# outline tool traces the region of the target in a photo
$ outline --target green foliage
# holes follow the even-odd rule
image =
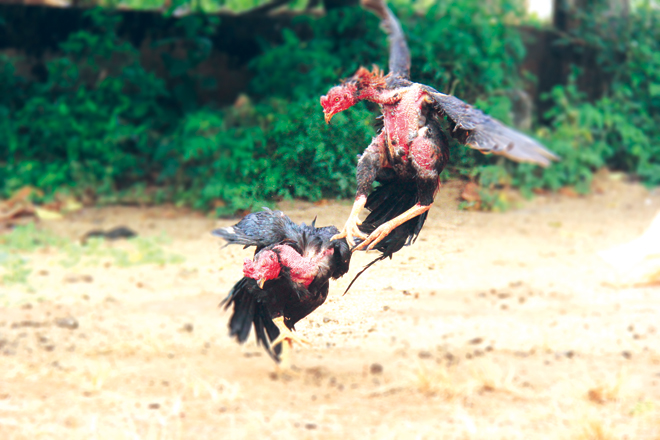
[[[214,109],[198,103],[199,90],[217,86],[208,78],[197,77],[192,69],[208,58],[212,50],[211,35],[220,23],[208,16],[189,16],[178,20],[178,36],[153,41],[154,49],[178,46],[186,56],[162,55],[167,77],[159,78],[142,66],[138,50],[117,36],[118,15],[97,9],[87,12],[91,26],[70,36],[47,65],[48,77],[41,83],[16,74],[17,59],[0,58],[0,196],[6,196],[24,185],[34,185],[48,194],[64,189],[74,194],[92,194],[101,202],[115,203],[123,201],[146,203],[171,201],[201,209],[215,207],[220,215],[258,208],[284,198],[350,197],[354,193],[356,155],[364,150],[375,133],[373,123],[379,109],[365,102],[335,117],[332,126],[325,125],[318,100],[328,89],[363,65],[387,66],[387,42],[375,16],[358,8],[335,10],[322,17],[301,16],[294,20],[295,27],[312,33],[303,40],[292,29],[283,29],[281,44],[263,44],[263,53],[252,61],[250,92],[230,108]],[[659,13],[646,3],[635,8],[627,19],[613,20],[594,10],[581,18],[582,26],[565,40],[596,48],[597,62],[612,79],[604,97],[590,103],[577,87],[578,70],[568,84],[556,87],[548,97],[554,102],[550,126],[537,129],[533,134],[563,159],[546,170],[526,164],[519,165],[452,144],[450,168],[442,177],[459,176],[480,181],[485,205],[495,206],[502,201],[485,201],[503,186],[514,185],[529,193],[536,187],[555,189],[569,185],[586,193],[594,170],[606,166],[635,173],[650,184],[660,183],[660,41]],[[461,0],[457,2],[432,2],[429,9],[414,11],[408,2],[394,5],[412,49],[412,79],[464,99],[506,123],[511,123],[512,94],[526,85],[520,73],[525,50],[519,31],[511,23],[520,22],[522,15],[515,0]]]
[[[10,233],[6,234],[0,235],[0,250],[8,252],[23,252],[27,253],[34,252],[40,249],[47,248],[58,248],[67,244],[67,240],[56,236],[45,230],[37,228],[34,223],[30,223],[24,226],[19,226],[13,229]]]
[[[82,264],[90,266],[97,266],[105,262],[110,262],[119,267],[127,267],[146,264],[177,264],[184,261],[182,256],[167,252],[164,248],[170,241],[164,236],[137,237],[126,241],[127,245],[118,246],[111,244],[100,238],[91,238],[84,244],[77,243],[58,236],[49,231],[36,227],[33,222],[23,226],[18,226],[9,233],[0,236],[0,285],[28,284],[28,278],[32,271],[29,262],[28,255],[44,249],[49,249],[57,251],[59,262],[63,267],[72,267]]]
[[[28,278],[32,271],[28,266],[28,261],[23,257],[16,255],[0,252],[0,267],[2,269],[2,275],[0,278],[0,285],[27,284]]]
[[[542,132],[546,144],[561,156],[563,160],[541,173],[535,172],[528,166],[520,166],[515,172],[514,183],[524,188],[541,187],[556,189],[562,186],[574,185],[577,192],[588,192],[593,171],[603,166],[635,174],[649,185],[660,185],[660,76],[660,11],[651,7],[649,3],[642,3],[628,16],[614,22],[598,7],[581,14],[582,26],[565,40],[568,45],[577,40],[586,42],[589,48],[596,51],[599,68],[612,77],[605,94],[594,102],[589,102],[576,86],[576,81],[582,73],[576,68],[567,86],[557,86],[550,95],[556,106],[547,115],[553,119],[551,130]]]
[[[120,247],[111,245],[102,238],[91,238],[83,245],[71,242],[66,242],[59,249],[63,256],[59,262],[63,267],[72,267],[82,264],[89,266],[97,266],[107,261],[119,267],[128,267],[146,264],[179,264],[185,260],[182,256],[166,252],[162,247],[170,242],[165,236],[152,236],[150,237],[138,237],[127,240],[129,246]]]

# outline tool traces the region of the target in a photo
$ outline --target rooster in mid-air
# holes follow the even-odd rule
[[[282,212],[266,210],[249,214],[234,226],[217,229],[212,233],[226,240],[227,244],[235,244],[256,247],[253,259],[245,258],[243,269],[244,277],[236,283],[223,303],[226,309],[233,305],[233,313],[230,319],[230,334],[242,343],[248,338],[251,328],[254,327],[257,340],[275,360],[287,367],[290,363],[290,348],[294,342],[309,343],[306,339],[293,333],[295,324],[324,303],[328,295],[330,279],[336,279],[348,272],[351,255],[346,239],[332,240],[333,236],[340,232],[333,226],[317,228],[314,223],[297,225]]]
[[[399,22],[382,0],[362,0],[364,7],[373,11],[382,21],[382,25],[388,34],[390,47],[389,72],[386,76],[375,67],[371,72],[362,67],[342,84],[334,87],[320,100],[328,124],[334,115],[366,99],[379,104],[382,110],[383,128],[360,157],[357,168],[357,189],[355,202],[344,228],[334,239],[345,238],[353,249],[377,249],[379,243],[402,225],[406,225],[409,245],[419,234],[439,187],[439,176],[449,160],[448,139],[440,121],[446,117],[450,127],[449,135],[466,145],[482,152],[499,154],[520,162],[531,162],[545,167],[558,157],[532,139],[504,125],[455,97],[441,93],[428,86],[409,81],[410,53]],[[379,210],[381,214],[377,228],[367,232],[357,216],[363,208]],[[385,183],[371,192],[374,180]],[[355,247],[354,236],[360,239]]]

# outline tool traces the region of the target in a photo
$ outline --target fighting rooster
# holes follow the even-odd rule
[[[448,140],[440,121],[446,117],[450,128],[449,134],[463,144],[482,152],[499,154],[520,162],[531,162],[545,167],[558,157],[532,139],[504,125],[455,97],[441,93],[428,86],[409,81],[410,53],[399,22],[382,0],[362,0],[363,6],[376,14],[382,21],[382,25],[388,35],[390,48],[389,74],[385,75],[376,68],[370,71],[362,67],[342,84],[331,89],[326,96],[320,97],[327,124],[336,114],[366,99],[381,105],[383,128],[360,157],[357,168],[357,189],[355,202],[345,226],[335,239],[346,238],[353,249],[375,249],[380,241],[402,225],[408,224],[408,245],[419,234],[439,187],[439,175],[449,161]],[[366,233],[358,217],[363,208],[370,210],[377,204],[384,213],[383,203],[391,206],[391,214],[375,229]],[[367,197],[375,180],[386,183],[376,189]],[[402,189],[394,201],[392,195],[397,193],[397,187]],[[360,239],[355,248],[354,236]]]
[[[310,226],[305,224],[297,225],[281,212],[267,209],[247,215],[236,225],[215,230],[213,234],[224,239],[228,243],[256,247],[253,259],[245,259],[243,269],[244,277],[236,283],[223,303],[226,309],[233,305],[233,313],[230,319],[230,334],[242,343],[248,338],[252,326],[257,339],[274,359],[287,368],[290,364],[290,348],[294,342],[309,343],[306,339],[293,333],[294,325],[324,303],[328,294],[330,278],[336,279],[348,272],[351,254],[346,240],[332,240],[333,236],[340,232],[333,226],[317,228],[314,221]]]

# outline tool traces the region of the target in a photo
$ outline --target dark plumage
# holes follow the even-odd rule
[[[266,210],[249,214],[234,226],[217,229],[212,233],[226,240],[227,244],[239,244],[245,247],[256,246],[254,258],[245,260],[244,277],[233,287],[228,296],[222,303],[226,309],[233,306],[233,312],[229,322],[230,334],[242,343],[248,338],[252,326],[254,328],[257,340],[275,360],[279,361],[284,341],[302,340],[291,333],[296,323],[317,309],[327,298],[330,279],[336,279],[348,272],[351,254],[346,240],[330,240],[339,231],[333,226],[317,228],[314,221],[311,225],[296,225],[282,211]]]
[[[449,136],[466,145],[486,153],[500,154],[517,161],[534,163],[547,167],[557,156],[529,137],[503,124],[455,97],[441,93],[428,86],[410,81],[410,54],[400,23],[383,0],[362,0],[363,6],[376,14],[389,38],[390,51],[389,74],[385,75],[377,68],[370,72],[363,67],[340,85],[332,88],[320,100],[328,124],[334,115],[364,100],[380,104],[383,126],[359,159],[357,169],[357,190],[353,208],[342,231],[336,238],[345,238],[353,246],[355,241],[359,242],[354,249],[378,249],[378,244],[403,227],[408,234],[406,244],[412,243],[419,232],[439,188],[440,176],[449,159]],[[360,225],[358,216],[363,207],[369,209],[379,225],[370,232]],[[385,183],[371,192],[374,181]],[[449,130],[443,130],[442,120],[447,119]],[[383,204],[397,204],[388,210]],[[401,188],[400,194],[396,194],[397,188]]]

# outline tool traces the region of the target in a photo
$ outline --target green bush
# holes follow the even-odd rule
[[[47,63],[48,77],[42,83],[15,75],[16,59],[0,58],[0,195],[6,196],[24,185],[34,185],[49,195],[61,190],[95,195],[100,202],[174,202],[202,209],[216,208],[220,214],[259,207],[276,200],[293,197],[309,199],[352,196],[354,191],[356,155],[364,150],[375,133],[373,125],[378,108],[365,102],[333,118],[333,126],[325,126],[318,97],[362,65],[387,67],[387,43],[375,16],[358,8],[334,10],[322,18],[298,17],[294,25],[311,30],[311,37],[302,40],[291,29],[283,29],[281,44],[263,44],[263,53],[251,62],[253,76],[248,94],[231,107],[220,109],[200,105],[195,98],[198,85],[215,86],[208,78],[195,78],[192,68],[207,58],[213,47],[208,37],[219,24],[210,17],[191,16],[178,20],[178,37],[153,42],[156,47],[175,42],[186,47],[186,58],[162,57],[168,71],[167,82],[142,67],[137,49],[116,36],[120,17],[106,10],[89,10],[90,28],[73,34],[61,47],[61,53]],[[577,38],[598,49],[598,62],[613,79],[603,98],[591,103],[578,91],[574,81],[555,88],[548,98],[554,102],[550,126],[536,129],[534,134],[563,159],[546,170],[524,164],[518,165],[453,144],[451,163],[445,175],[481,179],[484,187],[495,188],[502,182],[530,191],[537,187],[556,189],[570,184],[583,192],[588,191],[593,170],[606,166],[634,173],[652,185],[660,183],[660,13],[646,4],[634,9],[629,18],[618,20],[617,40],[610,39],[612,21],[596,11],[587,11],[580,28],[565,41]],[[519,31],[509,22],[520,22],[522,15],[514,0],[498,0],[485,4],[478,0],[438,3],[427,10],[414,12],[409,4],[396,6],[412,51],[412,79],[470,102],[507,123],[511,123],[511,92],[525,87],[520,72],[525,50]]]

